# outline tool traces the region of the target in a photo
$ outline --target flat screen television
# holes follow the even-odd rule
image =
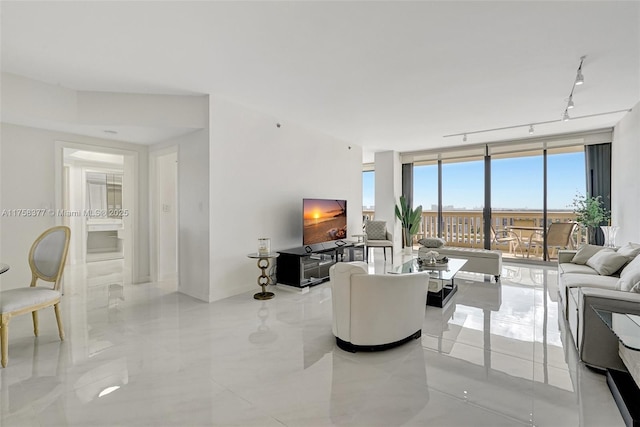
[[[309,245],[331,241],[345,239],[347,231],[347,200],[325,199],[305,199],[303,201],[303,245]]]

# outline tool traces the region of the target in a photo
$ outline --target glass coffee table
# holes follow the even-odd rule
[[[448,258],[448,263],[444,264],[428,265],[424,264],[418,265],[418,259],[414,258],[389,272],[391,274],[423,274],[428,277],[427,294],[427,305],[442,307],[446,304],[457,291],[457,286],[454,280],[456,275],[468,260],[463,259],[453,258]]]

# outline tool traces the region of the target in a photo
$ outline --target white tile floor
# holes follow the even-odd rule
[[[63,308],[67,340],[59,342],[52,310],[42,313],[40,338],[32,337],[30,316],[15,317],[10,326],[9,367],[0,370],[1,426],[60,425],[87,426],[101,425],[260,426],[316,426],[339,425],[376,426],[623,426],[623,421],[607,387],[604,376],[581,366],[559,320],[555,269],[511,264],[504,267],[502,284],[487,283],[482,276],[461,272],[458,283],[461,289],[445,309],[427,307],[422,338],[392,350],[378,353],[347,353],[337,348],[331,332],[331,292],[327,282],[303,294],[275,287],[275,300],[255,301],[250,292],[210,304],[176,293],[174,282],[123,286],[117,260],[68,270]],[[380,259],[371,265],[372,272],[385,269]]]

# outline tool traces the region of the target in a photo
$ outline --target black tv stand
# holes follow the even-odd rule
[[[276,272],[277,284],[283,284],[302,288],[319,284],[329,280],[329,269],[335,262],[364,260],[364,244],[362,243],[339,240],[309,245],[278,251],[277,266]]]

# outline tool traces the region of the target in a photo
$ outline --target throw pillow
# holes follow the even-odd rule
[[[571,263],[583,265],[587,264],[587,261],[594,255],[603,249],[605,249],[601,246],[587,244],[582,245],[576,253],[571,261]]]
[[[423,238],[418,240],[418,243],[427,248],[439,248],[445,245],[446,241],[444,239],[440,238]]]
[[[620,254],[627,257],[630,262],[640,254],[640,244],[630,242],[625,245],[620,247],[617,251]]]
[[[367,239],[372,240],[386,240],[386,221],[367,221],[365,227],[365,232],[367,235]]]
[[[620,269],[627,261],[626,257],[617,253],[616,251],[609,249],[605,249],[598,252],[587,260],[586,265],[592,268],[598,272],[598,274],[607,276],[611,275]]]
[[[616,289],[624,291],[631,291],[635,288],[635,292],[640,292],[640,286],[636,286],[640,283],[640,256],[638,256],[633,260],[621,271],[620,278],[617,283]]]

